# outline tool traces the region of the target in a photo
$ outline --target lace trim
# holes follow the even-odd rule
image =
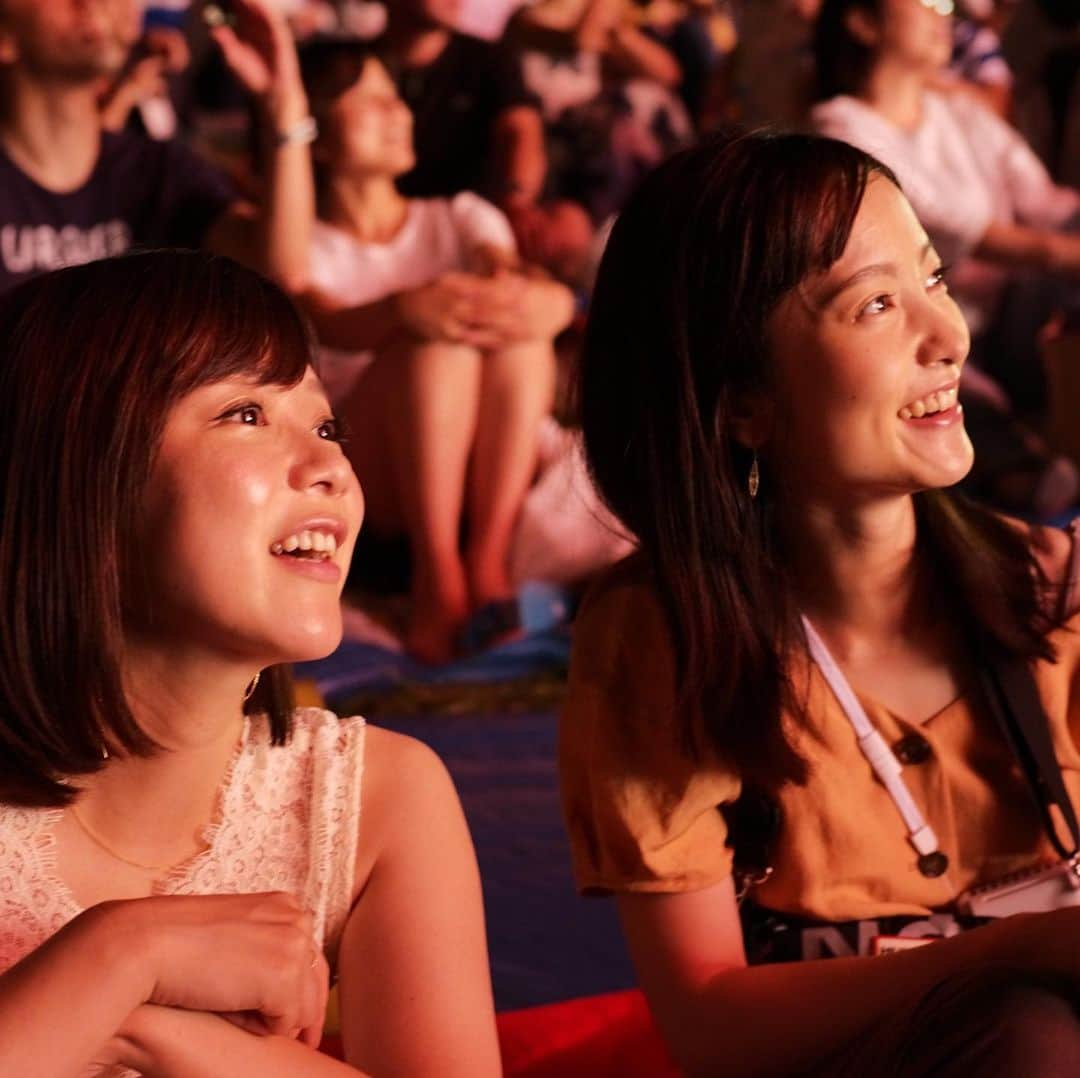
[[[152,894],[202,894],[284,889],[300,895],[315,917],[317,935],[332,965],[352,901],[361,804],[365,725],[362,718],[343,719],[317,708],[296,710],[292,742],[280,748],[271,746],[268,723],[246,721],[222,781],[218,809],[201,835],[207,847],[167,872],[151,889]],[[55,829],[63,810],[24,809],[0,806],[0,969],[6,969],[81,912],[81,906],[57,872]]]
[[[213,857],[216,841],[226,819],[226,812],[236,780],[237,771],[251,737],[252,728],[251,717],[244,715],[240,734],[225,769],[210,822],[204,827],[199,837],[205,848],[169,869],[165,875],[154,881],[151,890],[152,895],[171,893],[177,887],[191,874],[197,872],[201,863]]]

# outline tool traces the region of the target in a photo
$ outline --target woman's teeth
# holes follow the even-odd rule
[[[955,387],[950,389],[932,393],[901,408],[898,414],[901,419],[921,418],[950,408],[956,403],[958,391]]]
[[[327,560],[335,555],[337,550],[337,542],[334,535],[318,531],[305,530],[291,535],[271,546],[271,553],[275,555],[289,555],[323,560]]]

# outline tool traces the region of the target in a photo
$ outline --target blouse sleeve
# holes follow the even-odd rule
[[[1073,215],[1080,213],[1080,192],[1055,183],[1044,165],[1027,142],[1015,128],[987,109],[978,110],[969,106],[969,115],[978,116],[986,130],[985,135],[976,132],[983,140],[983,144],[997,146],[1002,175],[1014,212],[1018,220],[1030,226],[1053,229],[1065,226]],[[976,131],[973,122],[969,130]]]
[[[561,717],[559,752],[564,816],[569,836],[577,886],[583,893],[636,892],[679,892],[703,888],[730,875],[733,859],[720,806],[738,798],[740,780],[723,765],[697,762],[683,748],[676,723],[674,658],[662,610],[650,589],[623,566],[592,590],[576,620],[568,697]]]
[[[450,200],[451,211],[459,239],[466,254],[482,246],[489,246],[511,254],[516,253],[516,244],[513,232],[506,215],[496,206],[474,193],[466,191],[458,194]]]

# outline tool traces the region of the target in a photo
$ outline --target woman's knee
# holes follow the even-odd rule
[[[1019,970],[991,967],[964,973],[942,982],[920,1005],[909,1028],[905,1065],[899,1072],[906,1078],[939,1075],[978,1075],[993,1078],[1048,1078],[1080,1072],[1080,1028],[1073,995],[1061,985]]]

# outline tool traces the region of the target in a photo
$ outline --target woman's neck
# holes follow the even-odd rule
[[[882,60],[875,65],[865,83],[859,97],[897,127],[909,133],[915,131],[922,121],[923,105],[923,94],[926,84],[925,72],[887,60]]]
[[[785,544],[801,609],[842,653],[850,646],[873,645],[891,640],[920,621],[927,609],[916,554],[916,520],[913,500],[909,496],[856,507],[813,504],[799,506],[792,519],[799,522],[788,529],[792,539]]]
[[[125,679],[129,704],[136,722],[161,748],[149,756],[113,756],[101,771],[78,780],[84,792],[78,802],[80,817],[115,847],[150,863],[174,863],[197,851],[197,837],[213,815],[219,791],[243,728],[243,697],[254,671],[250,664],[198,661],[196,657],[140,655],[136,661],[129,661]]]
[[[364,242],[387,243],[394,239],[404,224],[408,213],[408,200],[397,191],[392,177],[377,176],[360,179],[341,174],[332,174],[326,184],[320,204],[320,217],[330,224],[347,232]]]

